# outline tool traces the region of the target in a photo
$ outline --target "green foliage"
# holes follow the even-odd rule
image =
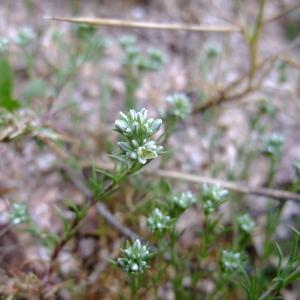
[[[27,26],[21,27],[15,39],[15,41],[19,46],[24,47],[28,46],[33,40],[37,38],[36,34],[31,27]]]
[[[17,110],[20,106],[19,102],[13,97],[13,78],[14,78],[12,69],[10,64],[7,59],[3,58],[5,57],[0,57],[0,107],[1,107],[10,111]]]
[[[113,167],[108,170],[97,169],[95,162],[86,186],[82,175],[77,177],[83,158],[72,156],[73,164],[68,165],[75,174],[75,182],[80,181],[79,188],[87,199],[81,204],[68,199],[56,210],[61,224],[59,233],[39,228],[31,218],[25,203],[13,203],[8,217],[12,225],[24,224],[20,228],[30,233],[36,242],[46,247],[49,254],[49,265],[43,281],[48,287],[62,279],[58,257],[67,244],[71,252],[78,247],[77,242],[85,232],[81,226],[95,207],[106,203],[113,213],[105,215],[105,219],[127,236],[132,232],[125,227],[130,226],[148,242],[134,239],[121,248],[121,255],[114,262],[127,276],[126,283],[118,279],[121,297],[126,298],[127,292],[123,285],[131,290],[131,299],[140,299],[149,292],[154,299],[162,299],[161,290],[169,289],[174,299],[245,299],[249,300],[280,299],[282,289],[290,286],[300,277],[299,238],[299,233],[295,230],[295,237],[290,246],[284,240],[279,247],[277,232],[285,202],[275,206],[267,206],[266,210],[258,212],[263,216],[264,226],[260,222],[260,217],[246,208],[245,196],[234,192],[230,193],[219,185],[204,184],[198,193],[189,192],[190,186],[182,181],[176,182],[135,174],[154,159],[158,158],[167,148],[171,158],[177,154],[177,148],[168,149],[168,138],[176,133],[177,129],[186,130],[182,121],[186,120],[193,114],[193,104],[185,93],[171,93],[166,99],[168,103],[166,111],[159,109],[162,119],[150,118],[146,109],[135,110],[137,105],[136,93],[146,73],[159,71],[166,62],[165,56],[157,49],[151,47],[144,49],[135,36],[122,36],[119,41],[123,54],[122,66],[125,91],[125,107],[130,109],[128,113],[120,113],[120,118],[114,122],[114,129],[119,135],[118,145],[119,152],[107,156],[113,160]],[[13,71],[6,57],[8,39],[0,38],[0,130],[1,141],[12,141],[25,133],[35,140],[50,141],[56,146],[60,135],[46,125],[55,107],[48,98],[57,98],[68,83],[76,88],[81,70],[86,62],[95,63],[102,59],[110,44],[110,39],[97,34],[96,26],[86,25],[72,26],[72,47],[65,41],[63,33],[55,32],[52,39],[58,50],[67,54],[64,60],[54,65],[49,62],[51,79],[40,78],[36,71],[34,54],[32,50],[37,34],[29,27],[22,28],[15,39],[25,64],[28,81],[21,92],[24,99],[23,106],[27,108],[18,110],[20,103],[13,98]],[[213,125],[218,112],[208,109],[200,116],[206,125],[197,128],[204,145],[208,140],[208,152],[209,160],[206,171],[239,182],[251,179],[252,164],[259,158],[270,161],[267,186],[272,187],[279,162],[283,156],[283,137],[278,134],[269,134],[273,129],[273,121],[280,112],[272,103],[273,99],[259,98],[254,109],[248,113],[249,131],[241,143],[234,141],[237,151],[237,156],[234,162],[222,161],[219,149],[224,150],[225,129]],[[215,79],[223,52],[221,44],[206,43],[198,66],[204,78]],[[115,94],[108,75],[100,68],[99,74],[102,106],[101,116],[107,121],[110,101]],[[106,226],[96,227],[90,233],[95,239],[101,236],[100,247],[111,241],[117,235],[106,232]],[[296,175],[295,182],[285,189],[299,193],[300,171],[300,161],[296,160],[293,164]],[[39,115],[26,106],[45,98],[50,104],[42,105],[43,114]],[[288,80],[286,63],[280,62],[278,68],[280,84]],[[108,135],[103,143],[108,152],[114,152],[116,142]],[[210,99],[209,90],[197,91],[200,106]],[[260,33],[256,26],[250,29],[249,41],[252,46]],[[263,231],[261,249],[257,250],[252,238]],[[220,206],[228,200],[229,214],[223,213]],[[59,145],[78,153],[68,142]],[[104,283],[111,271],[108,267],[103,274]],[[250,77],[246,85],[249,89],[256,78]],[[122,185],[122,191],[115,197],[111,197]],[[75,274],[74,283],[83,278]],[[96,156],[104,151],[97,148]],[[79,282],[80,289],[86,285]],[[99,141],[97,131],[95,141]],[[220,94],[225,93],[220,87]],[[146,224],[149,230],[144,230]],[[218,82],[214,85],[219,88]]]

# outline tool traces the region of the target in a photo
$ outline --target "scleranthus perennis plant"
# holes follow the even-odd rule
[[[278,133],[274,133],[269,136],[266,137],[264,141],[264,145],[263,152],[266,156],[275,158],[279,156],[282,150],[283,145],[284,141],[284,137],[280,134]]]
[[[246,233],[249,234],[251,234],[255,228],[256,225],[254,221],[249,215],[250,214],[244,214],[238,217],[238,224],[241,230]]]
[[[121,249],[122,257],[119,257],[116,261],[117,265],[124,271],[128,273],[143,273],[146,269],[150,267],[148,263],[151,258],[154,254],[147,245],[143,245],[141,241],[137,239],[131,243],[127,242],[127,244],[126,248]]]
[[[26,203],[13,203],[10,210],[9,215],[9,219],[11,223],[17,225],[15,224],[27,223],[30,219],[29,213],[28,210]]]
[[[156,144],[152,137],[160,128],[162,123],[161,119],[148,118],[147,115],[148,114],[147,110],[143,108],[139,112],[132,110],[126,115],[120,111],[121,119],[115,121],[115,130],[119,133],[124,137],[124,141],[118,142],[118,145],[122,152],[122,155],[128,159],[133,162],[137,162],[143,165],[149,161],[157,157],[162,151],[163,147]]]
[[[170,212],[176,216],[181,213],[185,210],[190,207],[194,204],[196,203],[196,198],[194,195],[191,191],[183,191],[183,192],[171,195],[168,201],[168,204]]]
[[[226,201],[226,198],[228,194],[227,190],[222,188],[217,185],[213,185],[203,184],[201,192],[200,201],[205,215],[208,215],[212,213],[217,210],[218,207]]]
[[[237,270],[242,264],[242,258],[240,253],[238,252],[231,251],[227,250],[223,250],[222,253],[222,266],[226,272],[232,272]]]
[[[141,82],[142,77],[146,72],[150,72],[157,71],[161,69],[165,62],[165,58],[163,54],[158,49],[150,48],[148,49],[146,54],[141,51],[138,45],[136,36],[126,35],[120,38],[120,45],[124,52],[123,67],[124,74],[125,94],[125,105],[127,109],[135,108],[136,104],[136,92]]]
[[[191,114],[192,110],[192,106],[189,99],[185,94],[181,93],[174,93],[174,94],[167,96],[166,100],[169,104],[170,108],[169,113],[177,118],[182,119],[182,120],[189,116]]]
[[[163,212],[158,208],[155,208],[151,215],[149,216],[147,220],[147,224],[150,230],[154,233],[156,233],[161,234],[169,229],[172,223],[170,216],[169,216]]]

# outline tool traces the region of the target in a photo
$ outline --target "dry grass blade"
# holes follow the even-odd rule
[[[296,201],[300,203],[300,194],[298,194],[286,191],[267,188],[255,187],[251,187],[240,183],[223,180],[205,177],[200,176],[187,173],[184,173],[176,171],[162,170],[158,170],[158,171],[150,173],[152,175],[156,175],[162,177],[187,181],[198,183],[203,184],[201,183],[215,184],[234,191],[241,193],[250,194],[268,197],[274,198],[280,200],[291,200]]]
[[[272,198],[283,201],[287,200],[291,200],[296,201],[300,203],[300,194],[295,193],[282,190],[260,187],[252,187],[248,185],[243,183],[224,180],[192,174],[179,171],[175,170],[168,170],[160,169],[158,170],[146,170],[141,173],[150,176],[154,176],[172,179],[177,180],[181,180],[201,184],[207,183],[208,184],[214,184],[230,190],[245,194],[250,194]],[[112,164],[107,163],[97,162],[96,164],[99,169],[110,170],[113,168]],[[81,164],[82,167],[86,167],[91,165],[89,160]]]
[[[240,32],[240,28],[238,26],[222,25],[200,25],[196,24],[174,23],[165,23],[149,22],[126,20],[119,19],[101,18],[95,18],[73,17],[47,17],[44,19],[55,21],[71,22],[72,23],[88,24],[98,26],[126,27],[129,28],[153,29],[162,30],[181,30],[185,31],[206,32]]]
[[[284,55],[279,58],[282,59],[284,62],[297,69],[300,69],[300,62],[288,56],[287,56]]]

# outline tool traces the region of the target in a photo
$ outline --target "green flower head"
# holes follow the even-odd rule
[[[263,153],[267,156],[271,157],[275,157],[279,156],[282,151],[284,140],[283,136],[277,133],[273,133],[273,134],[265,138],[264,143]]]
[[[19,31],[15,39],[15,41],[18,45],[22,46],[26,46],[28,45],[36,38],[36,34],[31,27],[27,26],[23,26]]]
[[[252,233],[255,228],[256,225],[254,221],[249,215],[250,214],[245,214],[238,217],[238,223],[241,230],[248,234]]]
[[[170,216],[167,215],[162,212],[159,208],[155,208],[151,215],[149,216],[147,220],[147,224],[150,230],[155,233],[160,233],[164,232],[170,228],[172,222]]]
[[[222,204],[226,201],[226,198],[228,194],[227,190],[222,188],[217,185],[213,185],[203,184],[202,189],[200,200],[203,209],[205,214],[208,215],[212,213]]]
[[[222,253],[222,265],[225,271],[232,272],[236,270],[241,266],[242,262],[242,258],[240,253],[226,250],[223,250]]]
[[[181,93],[176,93],[172,95],[169,95],[166,99],[170,106],[170,114],[180,119],[184,119],[189,115],[190,115],[192,111],[192,107],[189,99],[185,94]]]
[[[10,222],[13,224],[17,224],[26,223],[30,220],[30,218],[27,206],[25,203],[13,203],[10,210],[9,215]]]
[[[142,164],[146,164],[148,160],[154,159],[160,154],[162,150],[162,146],[157,145],[153,139],[152,141],[152,136],[157,133],[161,126],[163,120],[159,119],[147,118],[147,109],[143,109],[137,113],[135,110],[131,110],[127,115],[121,112],[121,119],[115,121],[115,129],[119,134],[123,136],[124,140],[117,143],[122,152],[124,156],[131,160],[135,160]]]
[[[124,271],[128,273],[143,273],[149,266],[148,262],[153,255],[153,253],[147,245],[143,245],[139,239],[136,239],[135,241],[130,244],[128,241],[127,244],[126,248],[122,249],[121,248],[122,257],[118,258],[116,261],[117,265]]]
[[[195,197],[191,191],[185,191],[175,195],[173,195],[170,200],[170,204],[176,208],[179,208],[180,210],[184,210],[191,206],[196,202],[196,198]]]

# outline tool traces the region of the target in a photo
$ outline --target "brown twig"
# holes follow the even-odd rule
[[[157,176],[171,179],[187,181],[196,183],[201,184],[206,183],[211,184],[215,184],[233,191],[245,194],[250,194],[267,197],[273,198],[279,200],[291,200],[296,201],[300,203],[300,194],[290,192],[286,191],[267,188],[259,187],[252,187],[241,183],[223,180],[186,173],[180,172],[173,170],[159,170],[157,171],[147,172],[148,175]]]
[[[176,31],[181,30],[185,31],[208,32],[240,32],[240,28],[238,26],[220,25],[200,25],[196,24],[174,23],[163,23],[151,22],[137,21],[116,19],[106,18],[94,18],[74,17],[76,18],[68,17],[46,17],[45,20],[58,21],[68,22],[75,23],[88,24],[98,26],[126,27],[129,28],[153,29],[162,30],[174,30]]]
[[[293,67],[297,69],[300,69],[300,62],[288,56],[284,55],[283,55],[279,57],[281,60]]]
[[[172,179],[177,180],[181,180],[201,184],[207,183],[210,184],[215,184],[225,188],[239,193],[256,195],[261,196],[273,198],[279,200],[290,200],[300,202],[300,194],[295,193],[281,190],[267,188],[261,187],[252,187],[246,184],[240,182],[236,182],[219,179],[203,176],[187,173],[182,172],[177,170],[168,170],[160,169],[158,170],[145,170],[141,173],[150,176],[154,176]],[[111,170],[113,165],[105,163],[97,162],[96,164],[99,168],[107,170]],[[83,168],[92,164],[88,161],[82,163]]]

